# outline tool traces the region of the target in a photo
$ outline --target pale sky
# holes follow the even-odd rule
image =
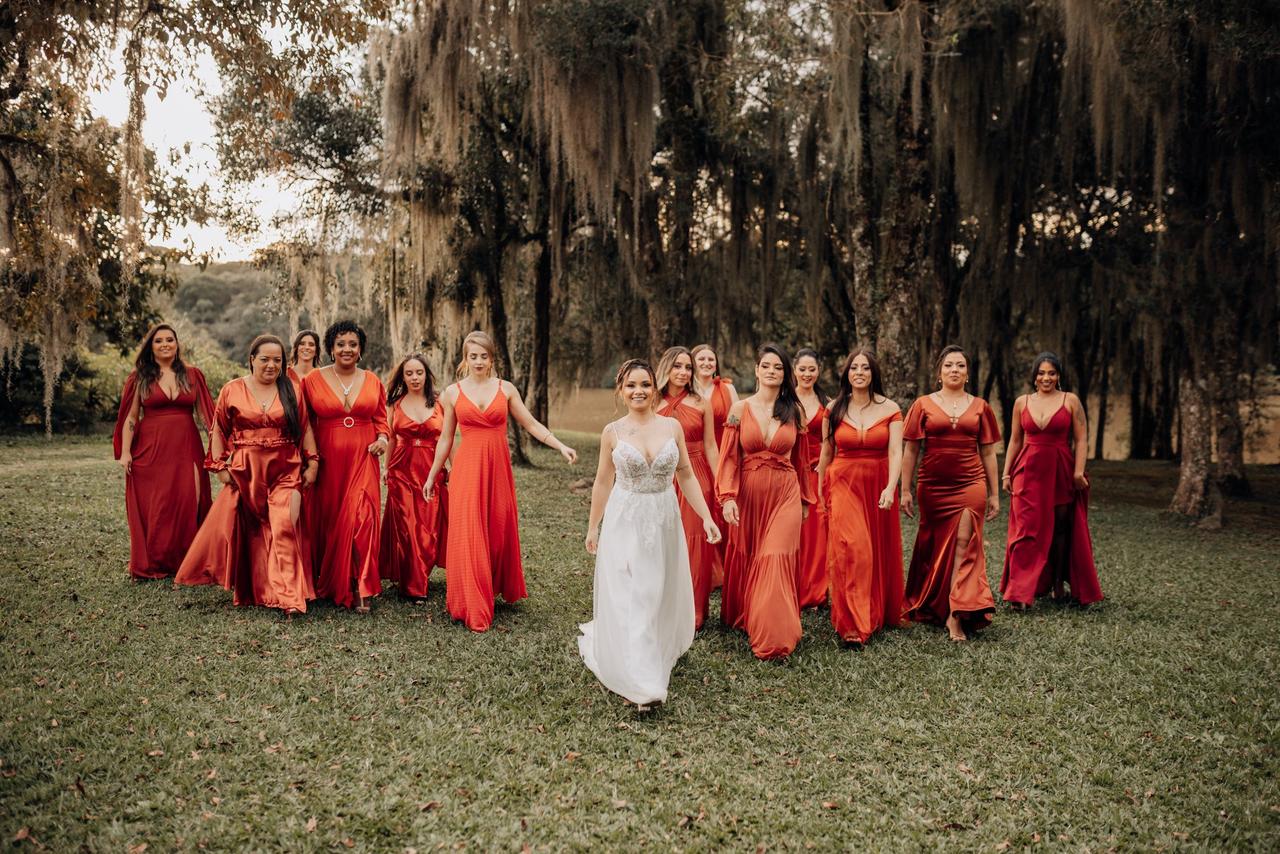
[[[182,157],[188,181],[197,186],[207,182],[216,196],[221,195],[223,187],[218,170],[212,115],[196,95],[197,87],[214,94],[221,91],[219,76],[211,57],[202,54],[192,75],[178,78],[169,88],[166,98],[161,102],[154,88],[147,93],[143,134],[146,145],[156,152],[158,160],[166,163],[171,150],[181,150],[184,144],[191,143],[190,154]],[[234,242],[220,225],[211,224],[204,227],[193,226],[176,229],[168,245],[180,246],[190,236],[198,253],[208,251],[214,261],[247,260],[255,249],[268,244],[278,236],[267,230],[248,242]],[[293,210],[298,198],[272,179],[251,187],[238,189],[237,198],[246,197],[256,204],[257,214],[265,229],[275,212]],[[115,125],[124,125],[128,111],[128,94],[125,86],[122,60],[114,63],[116,76],[106,88],[92,93],[90,97],[93,111]]]

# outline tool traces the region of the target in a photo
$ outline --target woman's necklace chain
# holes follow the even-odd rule
[[[350,383],[343,383],[341,377],[335,368],[334,375],[343,392],[344,400],[348,397],[359,375],[358,372],[354,375],[353,375]]]
[[[960,405],[963,404],[966,409],[969,401],[969,394],[966,392],[959,402],[946,404],[950,407],[951,412],[948,416],[951,426],[953,429],[957,426],[960,415],[964,412]],[[939,392],[939,398],[942,402],[947,403],[946,398]]]

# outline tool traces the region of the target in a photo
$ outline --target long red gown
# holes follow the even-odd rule
[[[707,541],[702,521],[691,505],[686,501],[677,482],[676,489],[687,546],[694,593],[695,615],[695,628],[701,628],[707,616],[709,598],[718,573],[723,574],[723,563],[717,547]],[[676,419],[683,429],[689,461],[709,509],[716,507],[714,496],[714,479],[705,450],[705,425],[703,411],[682,404],[688,394],[687,389],[676,397],[664,401],[658,414]]]
[[[389,436],[384,387],[376,374],[365,370],[363,384],[348,411],[320,371],[312,371],[302,380],[320,460],[318,479],[306,502],[308,528],[311,533],[312,562],[317,596],[350,608],[356,603],[356,590],[363,597],[376,596],[381,590],[378,563],[380,539],[380,471],[377,457],[367,451],[379,434]]]
[[[978,447],[1000,441],[999,427],[988,403],[977,397],[952,426],[948,415],[927,395],[917,399],[909,411],[904,428],[904,440],[922,441],[919,458],[916,495],[919,509],[919,525],[905,590],[905,619],[941,625],[954,613],[970,631],[988,625],[995,607],[986,571],[986,561],[982,534],[987,497],[986,477]],[[963,513],[971,517],[972,534],[958,571],[953,578],[957,538]]]
[[[427,596],[429,577],[433,566],[444,566],[448,494],[442,472],[429,500],[423,497],[422,488],[432,466],[443,423],[443,406],[437,399],[434,409],[425,421],[417,422],[404,411],[399,400],[392,408],[391,428],[394,435],[394,446],[387,463],[387,497],[382,526],[382,537],[379,565],[383,578],[396,582],[402,595],[419,598]]]
[[[151,386],[139,407],[139,416],[133,437],[131,470],[125,480],[125,503],[130,536],[129,573],[136,578],[163,578],[175,574],[212,503],[208,476],[203,469],[204,449],[192,412],[197,409],[207,427],[213,424],[214,405],[202,371],[187,365],[188,387],[171,400],[157,382]],[[138,376],[132,371],[124,384],[113,442],[115,459],[122,456],[124,425],[138,391]]]
[[[798,566],[796,587],[799,604],[802,609],[821,606],[827,601],[829,584],[826,554],[828,520],[826,510],[819,504],[815,504],[802,524],[800,557]],[[811,483],[811,489],[817,493],[817,477],[816,468],[821,455],[823,423],[828,413],[826,407],[821,406],[807,425],[808,458],[802,470]]]
[[[1020,418],[1025,440],[1011,471],[1012,484],[1006,553],[1000,589],[1003,600],[1031,605],[1036,596],[1045,595],[1052,589],[1055,578],[1065,580],[1073,598],[1083,604],[1101,601],[1103,596],[1094,562],[1092,542],[1088,528],[1088,489],[1077,490],[1073,483],[1074,457],[1071,447],[1072,417],[1064,403],[1041,430],[1025,405]],[[1060,554],[1054,554],[1055,510],[1069,504],[1066,516],[1068,531],[1060,533],[1064,547]]]
[[[808,457],[807,436],[792,423],[781,424],[766,445],[764,434],[749,405],[744,407],[741,425],[726,424],[716,481],[717,498],[722,502],[735,498],[741,516],[738,526],[730,526],[720,619],[728,626],[746,629],[753,653],[762,660],[788,656],[801,639],[800,609],[796,594],[796,570],[799,558],[802,505],[815,503],[812,481],[803,470]]]
[[[315,597],[309,568],[303,556],[304,539],[291,517],[291,503],[295,490],[302,490],[300,449],[286,433],[284,410],[277,399],[265,414],[242,378],[229,382],[220,392],[213,423],[230,455],[226,468],[232,479],[221,491],[185,558],[174,584],[194,585],[217,584],[234,592],[235,605],[256,605],[305,612],[307,601]],[[305,426],[306,404],[300,387],[295,383],[300,419]]]
[[[713,419],[713,430],[717,449],[720,445],[726,420],[733,403],[730,391],[732,384],[729,380],[719,377],[714,377],[710,397]],[[720,589],[723,584],[723,566],[727,544],[727,537],[723,536],[715,546],[718,558],[713,570],[712,589]],[[710,505],[713,519],[722,533],[726,532],[726,526],[718,504],[712,501]]]
[[[835,454],[826,471],[824,496],[828,504],[828,569],[831,581],[831,621],[838,635],[847,642],[865,643],[880,628],[900,625],[903,596],[902,541],[897,494],[891,509],[879,509],[879,497],[888,482],[890,425],[902,421],[902,413],[894,412],[862,431],[842,419],[834,434]]]
[[[451,616],[476,632],[487,631],[493,623],[495,595],[500,595],[506,603],[515,603],[527,596],[522,566],[515,487],[507,439],[508,400],[501,388],[482,410],[458,386],[454,412],[461,436],[449,478],[446,583],[446,606]]]

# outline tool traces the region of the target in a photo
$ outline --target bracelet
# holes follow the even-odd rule
[[[319,463],[321,459],[320,453],[316,452],[308,451],[304,451],[304,456],[305,460],[309,462],[313,461]]]
[[[227,459],[209,459],[204,462],[203,466],[206,471],[216,473],[224,471],[227,469]]]

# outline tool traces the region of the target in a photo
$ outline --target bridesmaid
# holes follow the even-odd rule
[[[175,584],[192,585],[218,584],[234,592],[234,604],[278,608],[289,614],[305,612],[307,600],[316,598],[299,531],[301,492],[315,481],[319,464],[300,386],[284,372],[284,343],[273,335],[259,335],[249,347],[250,374],[227,383],[220,392],[211,435],[208,467],[224,485],[175,578]]]
[[[440,397],[443,410],[443,422],[434,460],[421,492],[428,499],[453,447],[455,427],[461,431],[463,441],[451,468],[448,498],[446,606],[451,616],[476,632],[488,631],[493,621],[496,594],[509,604],[527,597],[520,550],[514,480],[507,441],[508,412],[537,440],[559,451],[571,465],[577,461],[577,451],[563,444],[527,410],[515,385],[496,376],[496,349],[490,335],[474,330],[463,339],[463,360],[458,367],[459,381],[447,387]]]
[[[952,641],[967,641],[967,632],[987,626],[995,606],[987,579],[982,525],[999,514],[999,499],[996,469],[996,447],[1001,438],[994,413],[985,401],[966,392],[968,368],[964,349],[951,344],[943,349],[936,363],[940,390],[916,399],[905,421],[901,506],[904,513],[914,518],[915,502],[911,490],[918,462],[920,521],[906,584],[905,619],[945,625]]]
[[[802,635],[796,582],[801,527],[807,507],[816,501],[812,478],[805,471],[808,455],[802,407],[796,395],[790,361],[775,345],[765,344],[758,353],[756,372],[758,391],[733,406],[727,419],[716,482],[717,496],[730,529],[721,612],[722,621],[728,626],[746,629],[753,653],[760,659],[784,658],[794,650]]]
[[[692,389],[697,396],[711,403],[713,420],[714,448],[718,449],[723,433],[724,426],[730,407],[740,399],[732,381],[720,375],[717,352],[708,344],[698,344],[690,352],[694,367]],[[713,568],[712,589],[720,589],[723,583],[723,562],[725,554],[726,541],[723,537],[716,545],[718,559]],[[714,520],[721,531],[726,529],[718,504],[711,500],[712,494],[708,491],[707,496]],[[709,467],[708,472],[709,478],[714,469]]]
[[[423,355],[413,354],[404,359],[395,369],[389,383],[387,398],[390,410],[391,441],[385,478],[387,489],[379,564],[382,577],[396,583],[402,596],[419,601],[427,597],[429,576],[433,567],[444,563],[447,493],[443,478],[434,491],[424,495],[422,490],[432,465],[444,418],[444,411],[436,393],[434,378]]]
[[[820,503],[813,506],[804,521],[801,532],[801,550],[797,573],[797,597],[801,608],[819,607],[827,602],[829,584],[826,558],[828,518]],[[820,369],[818,355],[813,349],[803,348],[798,350],[794,360],[795,386],[802,408],[802,418],[806,428],[809,455],[802,470],[812,481],[811,488],[816,492],[820,491],[816,472],[823,446],[824,423],[827,411],[824,405],[824,398],[818,388]]]
[[[693,358],[688,348],[676,346],[667,349],[660,359],[657,370],[658,388],[661,398],[658,414],[676,419],[683,428],[688,456],[707,506],[714,506],[714,472],[718,464],[718,453],[715,439],[712,404],[693,389]],[[687,541],[694,594],[696,628],[701,628],[706,619],[710,594],[717,576],[723,577],[723,563],[720,550],[706,540],[702,523],[693,505],[685,498],[677,483],[682,521]],[[713,513],[718,525],[720,517]]]
[[[307,510],[317,596],[363,613],[369,612],[367,600],[382,590],[378,567],[380,491],[379,459],[390,445],[385,390],[377,375],[357,366],[367,344],[366,332],[351,320],[334,322],[325,332],[324,343],[333,364],[310,372],[302,383],[318,450],[323,464],[314,495],[308,497]]]
[[[300,384],[304,378],[319,366],[320,342],[319,334],[315,330],[306,329],[297,333],[292,344],[288,376],[296,382]]]
[[[818,472],[821,498],[826,501],[828,532],[827,564],[831,582],[831,621],[839,637],[848,643],[865,644],[876,631],[900,624],[903,595],[902,543],[897,494],[902,460],[903,426],[900,408],[884,394],[879,364],[869,349],[857,349],[847,358],[841,373],[841,388],[824,423],[824,440]]]
[[[184,363],[175,329],[162,323],[147,332],[123,389],[113,440],[114,455],[124,469],[126,510],[130,536],[129,573],[134,580],[163,578],[175,574],[211,505],[208,475],[203,470],[204,448],[192,412],[196,409],[207,428],[213,423],[213,402],[203,374],[197,368]]]
[[[1035,358],[1032,379],[1033,392],[1019,398],[1015,404],[1002,484],[1011,494],[1007,547],[1000,589],[1003,600],[1025,609],[1039,596],[1051,592],[1054,599],[1064,599],[1064,583],[1082,605],[1103,600],[1094,560],[1087,518],[1089,485],[1085,474],[1088,430],[1085,409],[1077,396],[1061,389],[1062,368],[1056,355],[1046,352]]]

